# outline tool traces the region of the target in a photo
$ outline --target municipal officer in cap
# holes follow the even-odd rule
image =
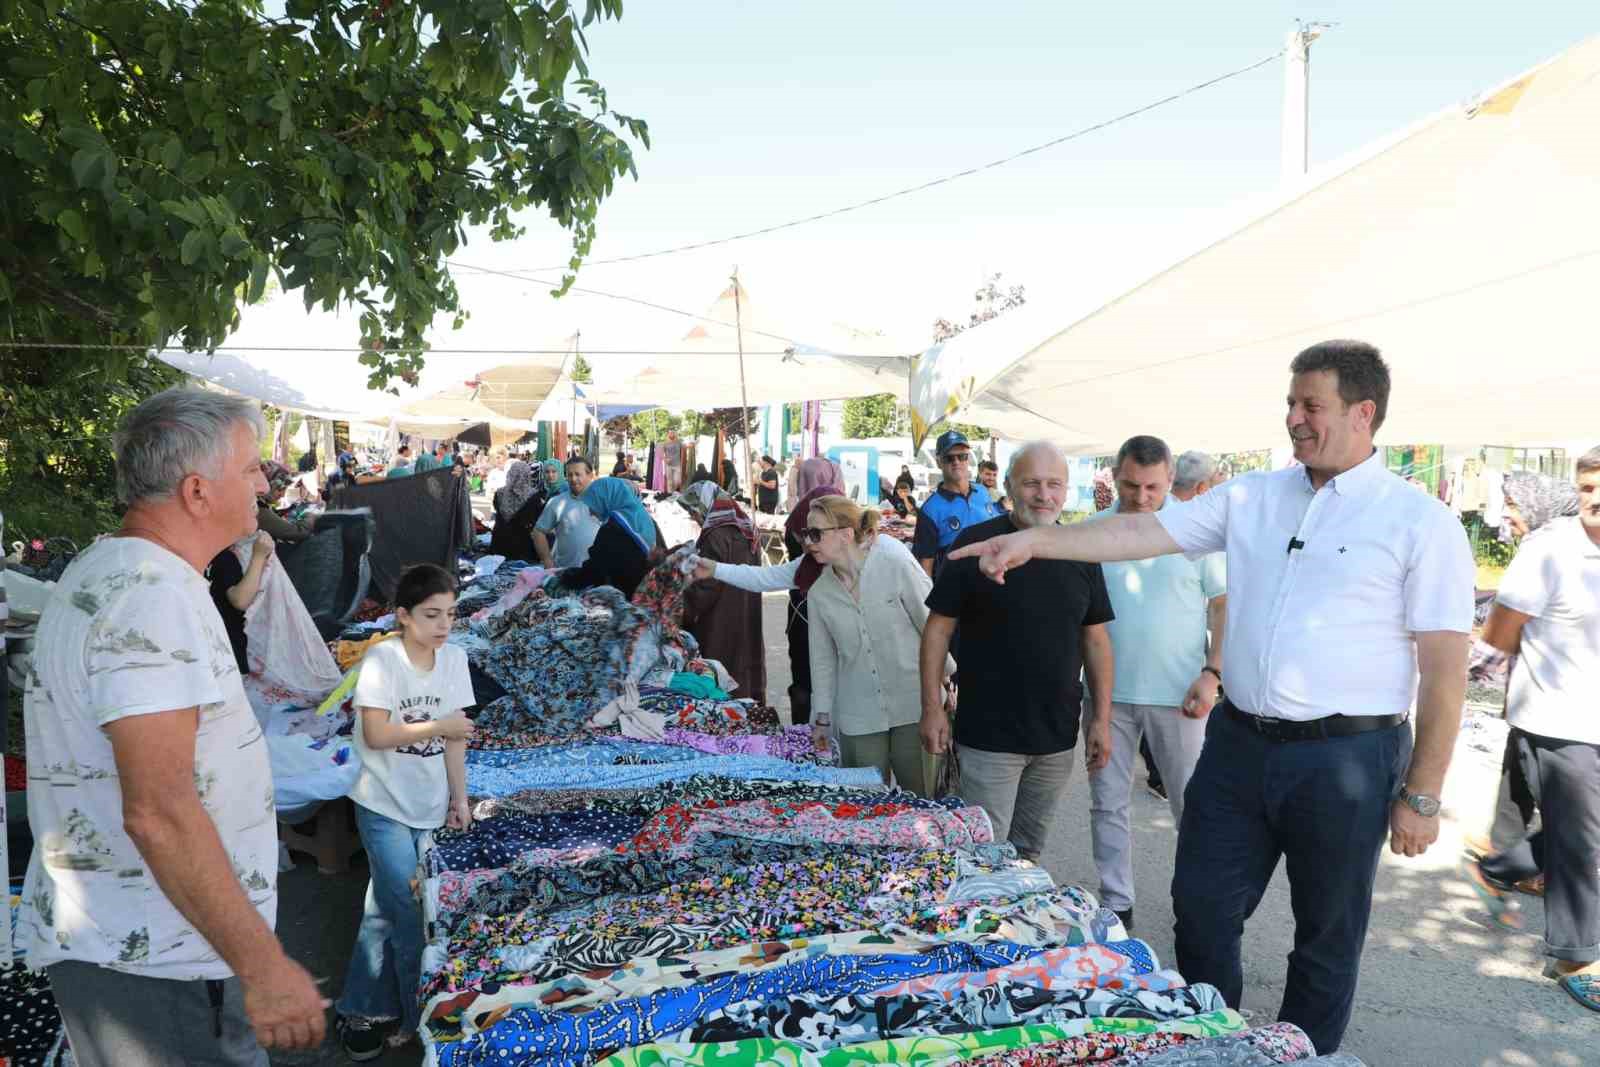
[[[952,544],[964,529],[999,516],[1002,511],[983,485],[973,480],[974,457],[967,438],[958,430],[948,430],[937,439],[936,456],[943,475],[942,480],[920,509],[914,533],[913,553],[929,576],[937,578]]]

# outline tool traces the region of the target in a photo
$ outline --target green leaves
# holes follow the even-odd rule
[[[618,177],[635,172],[634,147],[649,143],[644,123],[613,111],[597,81],[567,82],[585,47],[576,19],[617,18],[618,0],[471,0],[422,8],[403,0],[288,0],[284,17],[268,23],[252,4],[173,5],[163,0],[52,0],[29,6],[0,0],[0,217],[12,221],[0,230],[0,325],[25,322],[35,336],[96,342],[216,346],[237,326],[240,305],[264,298],[273,273],[311,307],[359,306],[364,336],[384,343],[372,352],[375,385],[419,363],[426,333],[439,315],[464,313],[447,262],[473,225],[502,240],[520,235],[523,211],[544,211],[571,231],[574,266],[588,253],[599,209]]]

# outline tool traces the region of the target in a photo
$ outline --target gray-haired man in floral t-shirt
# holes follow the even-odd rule
[[[123,1067],[190,1062],[266,1065],[264,1046],[307,1047],[322,1042],[326,1004],[308,973],[285,954],[276,937],[276,822],[270,766],[261,732],[245,697],[232,650],[203,575],[214,556],[256,528],[256,494],[266,489],[259,458],[260,416],[247,401],[181,388],[151,397],[130,413],[116,434],[118,486],[128,508],[120,531],[98,541],[70,564],[41,620],[36,654],[25,691],[30,821],[37,842],[27,875],[18,927],[32,965],[47,972],[78,1064]]]

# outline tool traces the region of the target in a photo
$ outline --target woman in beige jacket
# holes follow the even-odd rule
[[[801,538],[809,555],[825,568],[809,591],[813,724],[838,736],[843,766],[875,766],[887,777],[891,768],[900,787],[930,796],[934,783],[932,757],[925,757],[917,728],[921,717],[918,648],[928,612],[924,602],[932,582],[906,548],[895,539],[878,536],[879,511],[862,508],[844,496],[822,497],[814,503]]]

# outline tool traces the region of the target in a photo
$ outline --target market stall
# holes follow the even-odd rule
[[[466,650],[481,703],[466,763],[475,821],[468,831],[436,830],[425,844],[420,886],[428,940],[423,959],[421,1032],[428,1064],[655,1065],[754,1064],[1166,1062],[1161,1055],[1215,1053],[1218,1063],[1314,1062],[1308,1040],[1291,1025],[1252,1027],[1209,986],[1188,983],[1081,888],[1062,885],[994,838],[986,813],[952,796],[932,801],[882,784],[875,770],[838,767],[835,746],[739,695],[738,680],[705,658],[675,621],[690,578],[687,545],[667,555],[629,601],[608,586],[567,594],[539,568],[485,561],[463,592],[451,641]]]

